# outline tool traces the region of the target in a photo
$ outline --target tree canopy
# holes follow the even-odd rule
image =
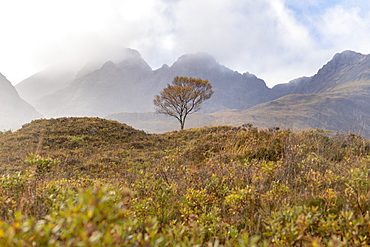
[[[185,128],[184,127],[186,118],[190,113],[195,112],[201,109],[201,104],[212,96],[213,92],[211,83],[208,82],[208,80],[197,79],[189,77],[178,77],[178,76],[173,79],[171,86],[169,83],[158,96],[157,94],[154,99],[154,103],[157,112],[161,114],[165,114],[176,118],[180,123],[181,129]]]

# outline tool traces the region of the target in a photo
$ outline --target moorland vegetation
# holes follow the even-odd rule
[[[258,129],[249,124],[238,127],[222,126],[201,128],[169,132],[164,134],[149,134],[118,122],[95,118],[60,118],[47,120],[36,120],[13,132],[0,132],[0,246],[321,246],[357,246],[370,245],[370,178],[370,142],[359,135],[335,133],[314,129],[297,132],[280,128]]]

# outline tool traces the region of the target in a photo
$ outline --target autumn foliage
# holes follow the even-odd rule
[[[199,111],[203,102],[211,97],[213,93],[212,89],[212,85],[206,80],[184,77],[175,77],[172,83],[172,85],[168,85],[160,94],[155,96],[154,103],[156,107],[158,113],[165,114],[176,118],[180,123],[181,129],[183,129],[185,124],[185,120],[189,113]]]
[[[120,123],[97,118],[62,118],[47,120],[37,120],[14,132],[0,132],[0,246],[231,246],[370,246],[370,142],[358,135],[334,133],[321,130],[310,130],[295,132],[288,129],[258,129],[249,124],[238,127],[222,126],[183,130],[160,134],[149,134]]]

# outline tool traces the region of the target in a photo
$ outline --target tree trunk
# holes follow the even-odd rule
[[[184,119],[180,119],[179,121],[180,123],[180,127],[182,131],[184,129],[185,121],[185,117]]]

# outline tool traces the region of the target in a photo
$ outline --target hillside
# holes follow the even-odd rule
[[[21,125],[30,121],[33,119],[40,118],[41,116],[33,107],[22,99],[20,97],[11,82],[7,80],[5,76],[0,73],[0,130],[18,129]]]
[[[220,126],[176,131],[163,134],[148,134],[118,122],[95,118],[61,118],[46,120],[36,120],[14,132],[0,133],[0,245],[5,246],[61,246],[65,245],[114,246],[157,246],[161,245],[200,246],[287,246],[340,245],[357,246],[370,244],[369,203],[367,199],[370,192],[369,167],[370,143],[359,136],[338,134],[330,135],[322,130],[311,130],[296,132],[276,128],[258,129],[249,124],[241,127]]]
[[[156,139],[141,131],[137,130],[124,124],[97,118],[61,118],[47,120],[43,119],[37,120],[25,125],[20,129],[14,133],[6,134],[0,137],[0,158],[1,170],[16,170],[24,168],[24,161],[27,154],[32,153],[39,155],[56,158],[63,162],[63,169],[70,168],[77,173],[72,175],[77,177],[80,172],[85,173],[89,166],[93,167],[98,162],[105,159],[109,162],[119,161],[118,165],[122,165],[121,159],[136,147],[144,148],[140,142],[146,142],[146,148],[150,148],[150,143]],[[117,150],[118,157],[109,154]],[[138,160],[141,155],[137,155]]]

